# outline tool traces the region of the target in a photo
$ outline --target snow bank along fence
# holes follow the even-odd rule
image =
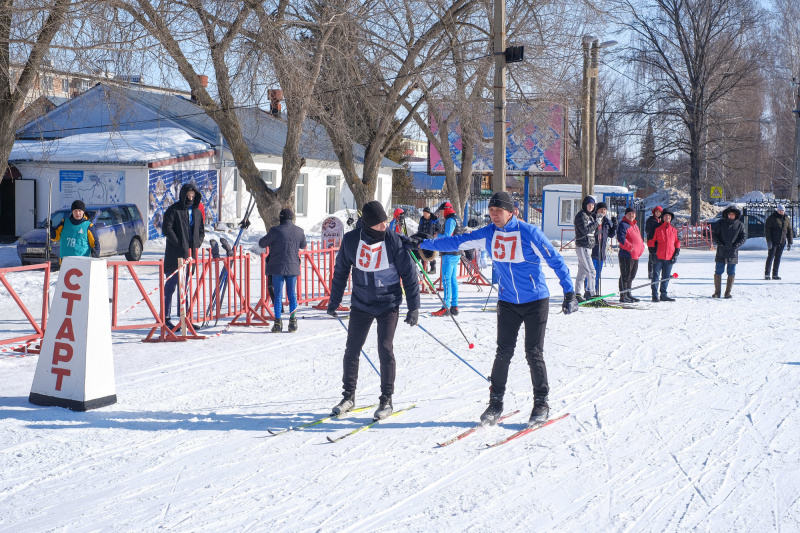
[[[16,267],[0,268],[0,282],[24,316],[33,330],[33,333],[27,333],[8,339],[0,339],[0,352],[17,352],[38,354],[46,326],[47,321],[49,300],[48,295],[50,271],[50,262],[44,264]],[[41,312],[41,319],[38,323],[31,312],[11,285],[7,275],[21,272],[42,270],[44,275],[43,282]],[[41,343],[36,347],[30,348],[29,346],[37,342]]]

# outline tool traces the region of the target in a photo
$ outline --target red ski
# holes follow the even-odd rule
[[[442,443],[438,443],[439,447],[443,447],[456,442],[472,434],[483,427],[480,423],[474,427],[446,441]],[[506,419],[519,413],[521,411],[517,410],[502,417],[498,420],[498,424],[499,423]]]
[[[557,418],[552,419],[540,425],[526,428],[522,430],[516,432],[510,436],[504,439],[493,444],[487,444],[487,447],[495,447],[506,443],[517,438],[521,437],[534,431],[540,429],[565,418],[571,413],[567,413]]]

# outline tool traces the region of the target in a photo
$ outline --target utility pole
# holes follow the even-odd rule
[[[494,0],[494,39],[493,50],[495,63],[494,84],[494,124],[492,186],[492,192],[501,192],[506,191],[505,176],[506,170],[506,64],[505,52],[506,46],[505,19],[505,0]]]
[[[794,111],[796,124],[795,139],[794,162],[794,171],[792,193],[791,202],[798,202],[798,189],[800,186],[800,80],[795,78],[793,81],[796,87],[795,100],[795,107]]]
[[[597,95],[598,73],[598,59],[600,47],[598,38],[592,41],[590,53],[589,82],[589,146],[587,195],[594,195],[596,158],[597,138]]]
[[[583,75],[581,99],[582,104],[581,121],[581,176],[582,192],[581,197],[584,198],[589,194],[589,175],[590,143],[590,129],[589,125],[590,121],[590,45],[595,39],[593,36],[585,35],[582,40],[583,56]]]

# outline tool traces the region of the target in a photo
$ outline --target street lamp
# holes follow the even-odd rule
[[[617,41],[610,40],[602,43],[595,36],[585,35],[582,42],[584,54],[583,108],[582,121],[583,130],[582,163],[582,191],[584,197],[593,194],[595,179],[596,147],[597,141],[596,137],[597,121],[596,111],[597,103],[597,80],[599,65],[599,52],[601,48],[607,48],[617,45]]]

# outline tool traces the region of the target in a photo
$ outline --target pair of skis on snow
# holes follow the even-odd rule
[[[321,424],[333,420],[343,418],[339,415],[332,414],[325,417],[322,417],[299,426],[287,428],[279,431],[267,430],[271,435],[276,436],[288,433],[292,431],[303,429]],[[328,435],[327,440],[332,443],[339,442],[345,438],[367,430],[382,421],[375,419],[369,423],[364,424],[351,431],[333,438]],[[385,419],[391,418],[408,411],[416,407],[415,403],[409,407],[395,411]],[[347,413],[356,413],[366,411],[377,406],[377,403],[369,406],[352,409]]]
[[[526,427],[495,443],[485,445],[488,447],[496,447],[516,439],[552,424],[569,416],[569,412],[557,418],[549,420],[541,424]],[[293,431],[312,427],[333,420],[341,418],[341,416],[332,414],[325,417],[322,417],[299,426],[287,428],[279,431],[267,430],[271,435],[276,436],[288,433]],[[374,420],[350,431],[342,434],[336,437],[326,437],[329,442],[334,443],[338,442],[348,437],[367,430],[379,423],[381,420]],[[442,443],[438,443],[439,447],[443,447],[459,441],[475,433],[485,426],[479,424],[474,427],[469,429]],[[386,419],[391,418],[406,412],[416,407],[415,404],[408,407],[394,412]],[[369,406],[352,409],[349,413],[363,412],[375,407],[377,404]],[[521,412],[517,410],[500,418],[499,423]]]

